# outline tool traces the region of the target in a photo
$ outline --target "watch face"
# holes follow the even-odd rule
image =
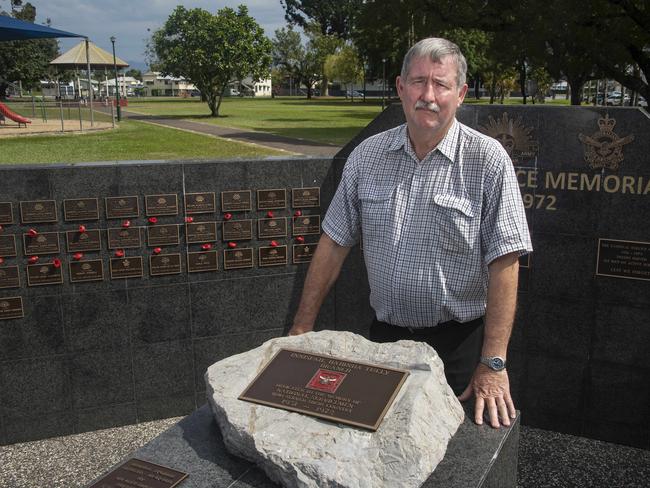
[[[501,358],[497,357],[495,357],[490,359],[490,367],[495,370],[500,370],[504,368],[504,362]]]

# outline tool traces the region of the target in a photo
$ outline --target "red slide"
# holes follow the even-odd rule
[[[32,121],[20,115],[15,113],[8,108],[4,103],[0,102],[0,112],[3,116],[12,120],[18,123],[19,127],[27,124]]]

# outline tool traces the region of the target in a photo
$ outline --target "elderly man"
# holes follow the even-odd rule
[[[465,58],[456,45],[442,38],[427,38],[414,45],[406,55],[396,83],[407,123],[364,140],[350,155],[336,193],[323,222],[323,233],[308,272],[302,296],[290,335],[311,331],[324,298],[335,281],[350,249],[363,236],[364,253],[376,319],[370,327],[370,340],[383,342],[407,339],[423,341],[435,348],[444,363],[447,380],[462,402],[475,396],[475,422],[481,425],[485,413],[493,427],[509,424],[515,413],[505,364],[516,304],[518,257],[532,250],[522,202],[512,164],[505,150],[496,141],[456,121],[455,115],[467,91]]]

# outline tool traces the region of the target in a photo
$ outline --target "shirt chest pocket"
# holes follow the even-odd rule
[[[393,223],[395,187],[359,187],[359,199],[361,207],[362,231],[365,239],[374,236],[380,236],[388,234]]]
[[[472,251],[477,244],[478,232],[478,220],[472,207],[471,201],[465,198],[446,194],[438,194],[433,197],[434,234],[436,241],[447,251],[459,254],[466,254]]]

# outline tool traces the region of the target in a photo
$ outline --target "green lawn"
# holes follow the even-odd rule
[[[171,129],[135,121],[123,121],[118,129],[82,134],[74,134],[43,136],[25,136],[0,139],[0,164],[41,163],[128,160],[174,159],[224,159],[238,157],[258,157],[287,154],[282,152],[227,140]]]
[[[272,99],[263,99],[225,98],[222,103],[219,118],[210,117],[207,104],[195,99],[176,101],[145,101],[129,100],[128,110],[142,114],[159,115],[183,118],[229,127],[257,130],[290,137],[343,145],[348,142],[363,128],[381,112],[380,101],[375,100],[365,103],[348,101],[340,99],[312,99],[283,97]]]

